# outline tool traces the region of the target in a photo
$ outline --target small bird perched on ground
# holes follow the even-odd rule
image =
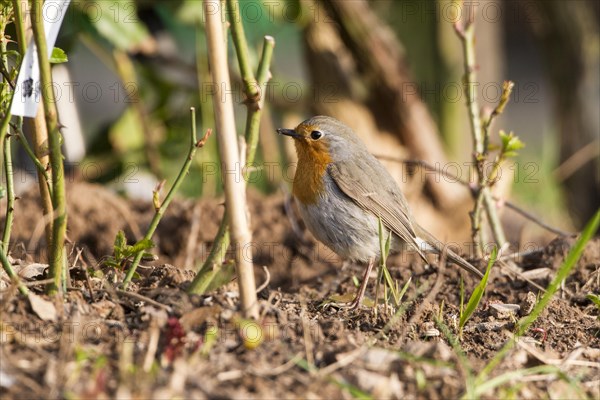
[[[414,221],[404,196],[392,177],[378,160],[368,152],[367,148],[351,129],[336,119],[325,116],[315,116],[301,123],[294,129],[277,129],[277,133],[293,137],[298,157],[298,163],[293,184],[293,192],[306,225],[315,237],[342,257],[354,261],[369,263],[355,299],[346,306],[355,309],[361,304],[375,259],[380,256],[379,218],[385,228],[393,233],[391,249],[400,251],[405,250],[414,250],[427,262],[425,253],[446,254],[447,259],[469,272],[481,278],[482,273],[465,260],[447,248]]]

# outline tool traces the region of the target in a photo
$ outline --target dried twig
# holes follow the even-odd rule
[[[529,220],[535,223],[545,229],[551,232],[561,236],[573,236],[577,233],[568,232],[551,226],[546,223],[537,217],[525,210],[517,206],[513,203],[508,201],[503,202],[507,207]],[[494,197],[495,200],[500,200],[498,199]]]
[[[265,266],[263,266],[263,270],[265,273],[265,280],[256,290],[257,295],[259,293],[267,287],[270,282],[270,273],[267,267]]]
[[[245,138],[247,145],[245,155],[247,165],[251,165],[254,161],[258,142],[260,121],[265,99],[262,89],[270,78],[269,69],[275,42],[271,36],[264,36],[263,49],[256,77],[254,75],[251,68],[249,51],[243,27],[239,4],[234,0],[228,0],[227,3],[231,26],[232,37],[235,47],[244,84],[244,91],[247,97],[245,102],[248,109],[246,124]],[[226,209],[217,235],[208,257],[200,268],[194,280],[188,290],[194,293],[198,293],[204,288],[208,286],[205,281],[205,277],[214,275],[213,271],[222,265],[226,251],[230,244],[229,219],[229,213]]]
[[[231,171],[240,167],[240,159],[231,92],[225,91],[223,85],[230,85],[230,81],[227,58],[227,50],[222,21],[222,11],[219,0],[204,0],[206,31],[211,69],[211,76],[216,89],[213,101],[215,112],[220,157],[224,171]],[[231,239],[235,248],[236,270],[243,314],[247,317],[258,318],[258,307],[254,274],[251,254],[246,249],[247,244],[251,242],[251,235],[248,219],[246,215],[245,190],[245,183],[243,179],[236,179],[236,174],[228,173],[223,176],[227,211],[228,223],[231,230]]]
[[[273,377],[281,374],[287,371],[295,366],[302,358],[302,353],[298,352],[289,360],[285,363],[276,367],[267,369],[263,369],[259,370],[252,367],[247,371],[251,374],[262,377]]]
[[[600,156],[600,144],[598,139],[596,139],[581,148],[558,166],[551,174],[556,178],[558,182],[562,182],[568,178],[588,162]]]
[[[39,280],[27,282],[21,283],[25,286],[28,287],[32,287],[42,285],[46,285],[52,282],[52,278],[48,278],[50,279]]]
[[[408,165],[420,166],[430,171],[436,172],[445,177],[468,188],[474,197],[476,194],[476,190],[474,190],[472,184],[462,179],[458,176],[445,170],[436,167],[422,160],[410,160],[394,157],[382,155],[376,155],[377,158],[382,160],[401,163]],[[571,236],[576,235],[576,233],[568,232],[555,227],[550,226],[539,218],[510,201],[502,199],[495,196],[491,196],[494,201],[502,202],[502,204],[529,220],[549,231],[562,236]]]
[[[168,312],[172,312],[172,308],[169,306],[158,302],[150,298],[135,292],[131,292],[117,289],[116,292],[119,296],[123,296],[132,298],[141,301],[145,302],[156,307],[164,309]]]

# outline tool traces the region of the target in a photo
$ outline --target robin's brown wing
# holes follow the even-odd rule
[[[379,162],[368,153],[352,159],[331,163],[328,168],[330,176],[342,191],[362,208],[380,218],[384,225],[417,251],[422,258],[426,260],[425,256],[419,247],[415,232],[406,201],[392,177]]]
[[[355,160],[348,160],[330,164],[328,170],[331,177],[341,190],[362,208],[381,218],[383,224],[416,250],[421,257],[427,262],[423,251],[430,251],[419,247],[424,244],[440,254],[445,253],[447,258],[465,270],[481,278],[483,274],[469,263],[444,245],[412,220],[405,198],[391,176],[377,160],[363,154]],[[360,164],[356,160],[361,160]]]

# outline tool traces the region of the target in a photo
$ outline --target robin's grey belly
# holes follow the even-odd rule
[[[354,203],[351,199],[341,192],[335,183],[330,181],[326,183],[327,188],[326,195],[320,197],[316,204],[304,205],[298,202],[300,212],[306,225],[316,239],[320,241],[344,258],[357,261],[366,261],[373,257],[379,257],[380,251],[378,228],[378,220],[373,214],[367,213]]]

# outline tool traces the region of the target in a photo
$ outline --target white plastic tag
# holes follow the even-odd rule
[[[39,62],[38,64],[37,50],[33,39],[28,46],[19,74],[11,107],[11,111],[12,115],[28,117],[35,117],[39,108],[39,104],[41,100]],[[46,37],[48,52],[48,58],[50,58],[62,23],[68,7],[71,0],[46,0],[43,5],[42,11],[42,15]]]

